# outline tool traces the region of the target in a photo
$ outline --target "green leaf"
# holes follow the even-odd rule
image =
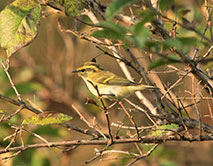
[[[151,51],[156,52],[160,52],[161,48],[161,43],[157,41],[148,41],[144,44],[146,44],[146,48],[147,46]]]
[[[34,154],[30,165],[33,166],[51,166],[52,165],[50,161],[50,158],[48,158],[48,154],[36,153],[35,156]]]
[[[4,69],[2,68],[0,68],[0,73],[1,77],[0,78],[0,82],[3,84],[9,81],[8,80],[7,74],[6,74]],[[2,89],[1,88],[1,90],[2,90]]]
[[[144,25],[143,22],[140,22],[138,23],[134,26],[132,30],[133,30],[133,39],[136,46],[137,47],[141,49],[144,45],[148,36],[150,35],[150,31],[146,28],[142,25]]]
[[[144,28],[144,24],[146,24],[142,21],[139,22],[133,26],[131,30],[133,31],[134,35],[135,35],[139,34],[142,29]]]
[[[191,12],[191,10],[186,8],[181,8],[177,10],[177,17],[181,19],[186,15]]]
[[[108,22],[107,21],[99,23],[100,26],[106,29],[107,29],[111,30],[119,34],[123,35],[128,31],[125,29],[126,28],[118,24],[112,23],[114,22]]]
[[[76,16],[83,11],[83,10],[87,5],[86,1],[84,0],[62,0],[64,1],[60,1],[60,4],[64,6],[66,14],[66,15],[71,16]]]
[[[173,161],[169,160],[165,161],[164,160],[161,164],[160,162],[160,166],[177,166],[177,163]]]
[[[162,41],[163,49],[163,50],[170,49],[168,48],[174,47],[179,50],[180,49],[182,48],[182,44],[181,41],[176,38],[171,38],[169,39],[168,39],[163,42]]]
[[[179,125],[175,124],[171,123],[173,124],[163,125],[159,126],[155,131],[152,131],[148,134],[150,135],[155,136],[160,136],[164,135],[170,131],[168,130],[173,130],[179,127],[177,126]]]
[[[170,9],[172,5],[174,2],[174,0],[160,0],[159,4],[160,8],[162,11]]]
[[[41,7],[39,3],[37,3],[33,0],[16,0],[5,8],[5,9],[1,11],[0,16],[0,43],[1,47],[5,48],[7,52],[7,55],[10,56],[18,50],[23,47],[30,43],[36,36],[37,34],[37,26],[38,26],[41,14]]]
[[[184,46],[191,46],[196,45],[198,41],[197,40],[195,37],[177,37],[177,41],[178,39],[182,44]]]
[[[123,8],[129,4],[135,2],[135,0],[114,0],[113,2],[109,4],[106,10],[106,19],[109,20],[114,16]]]
[[[151,22],[154,18],[155,16],[160,14],[160,13],[156,11],[152,11],[154,10],[148,8],[148,9],[140,11],[139,13],[140,19],[143,21],[140,21],[144,24],[147,22]]]
[[[117,39],[123,40],[124,40],[124,39],[126,35],[127,30],[122,26],[118,24],[116,24],[112,22],[102,22],[97,25],[100,26],[104,29],[96,31],[92,33],[92,36],[99,38]]]
[[[96,37],[97,38],[103,38],[114,39],[118,39],[123,40],[123,36],[113,31],[106,29],[108,30],[101,30],[93,32],[92,36]]]
[[[163,58],[162,57],[155,60],[148,65],[148,70],[152,70],[154,68],[162,66],[166,64],[177,63],[181,62],[180,61],[180,58],[174,55],[168,55],[167,57]]]
[[[48,125],[46,126],[40,126],[34,129],[33,132],[36,133],[41,134],[39,135],[44,135],[53,137],[57,137],[60,136],[60,131],[56,130],[55,129],[53,126]]]
[[[23,124],[40,125],[58,124],[61,124],[72,119],[73,118],[69,116],[61,113],[51,112],[45,112],[40,114],[39,114],[29,118],[23,119],[25,120],[21,123]]]

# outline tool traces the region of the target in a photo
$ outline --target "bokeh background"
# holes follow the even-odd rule
[[[90,60],[101,53],[96,47],[96,45],[84,40],[79,39],[70,33],[62,32],[57,25],[60,23],[63,29],[71,29],[86,33],[91,29],[71,17],[55,13],[50,15],[47,9],[45,15],[41,20],[38,35],[33,42],[13,55],[10,60],[10,67],[9,71],[16,86],[21,94],[23,99],[37,108],[47,111],[61,112],[73,116],[72,124],[81,127],[87,128],[86,124],[80,120],[79,116],[73,111],[71,105],[74,104],[90,122],[98,123],[98,125],[102,130],[107,132],[105,117],[104,113],[95,106],[85,104],[88,96],[92,97],[88,91],[83,81],[76,75],[72,73],[75,68],[84,62]],[[137,166],[141,165],[160,166],[203,166],[211,166],[213,162],[213,144],[210,142],[191,143],[187,142],[168,142],[159,146],[151,156],[135,164]],[[94,148],[103,148],[100,146],[81,146],[74,150],[67,152],[63,152],[58,148],[33,149],[25,151],[20,155],[4,163],[0,163],[0,165],[8,166],[15,165],[28,166],[71,165],[75,166],[85,165],[84,162],[90,159],[94,154]],[[49,141],[57,141],[81,139],[89,137],[74,131],[68,131],[63,127],[55,125],[49,126],[31,126],[30,129],[34,132],[39,134]],[[195,0],[183,1],[185,0],[177,0],[176,4],[191,10],[187,18],[196,21],[199,25],[201,31],[204,26],[203,8],[199,5],[202,3]],[[24,109],[22,112],[10,120],[10,124],[3,122],[0,126],[0,147],[3,148],[9,143],[2,140],[15,131],[9,125],[19,124],[21,119],[32,116],[34,114]],[[12,98],[17,98],[5,74],[3,67],[0,65],[0,93]],[[107,56],[101,55],[96,60],[105,68],[123,76],[123,74],[115,60]],[[110,113],[111,121],[116,123],[120,120],[129,123],[123,111],[119,111],[119,107],[115,107]],[[117,166],[124,165],[129,160],[117,160],[95,161],[90,164],[91,166],[96,165]],[[18,108],[10,104],[0,101],[0,109],[12,114]],[[177,75],[171,73],[160,76],[168,84],[177,79]],[[26,144],[34,143],[41,141],[26,133],[23,136]],[[138,116],[137,114],[136,121],[141,125],[145,125],[150,122],[145,119],[144,115]],[[139,58],[141,63],[147,63],[144,60],[144,52],[133,50],[134,54]],[[116,145],[115,149],[131,150],[132,145]],[[4,7],[12,1],[6,0],[0,0],[0,10],[4,9]],[[6,56],[5,50],[0,49],[0,59],[4,60]],[[139,76],[130,69],[134,76],[136,81],[140,81]],[[207,105],[201,102],[201,109],[205,112]],[[186,80],[184,84],[185,88],[192,82]],[[150,99],[152,98],[147,91],[143,93]],[[137,98],[133,95],[130,99],[137,102]],[[187,31],[180,29],[179,33],[187,33]],[[173,25],[169,24],[165,26],[169,29]],[[204,119],[211,124],[211,119]],[[111,2],[102,0],[104,4]],[[203,47],[201,53],[207,51]],[[148,148],[144,145],[140,145],[145,149]],[[86,16],[81,18],[87,20]],[[195,48],[191,48],[192,53]],[[19,139],[16,143],[20,143]],[[164,68],[159,69],[164,70]]]

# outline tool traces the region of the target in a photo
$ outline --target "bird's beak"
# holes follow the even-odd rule
[[[76,73],[80,71],[74,70],[73,69],[72,73]]]

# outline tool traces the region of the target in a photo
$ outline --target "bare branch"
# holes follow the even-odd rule
[[[150,144],[155,143],[160,143],[170,141],[186,141],[188,142],[211,141],[213,140],[213,136],[209,135],[201,136],[201,139],[199,136],[189,137],[182,136],[181,138],[178,136],[173,136],[169,135],[171,136],[150,137],[141,137],[141,141],[136,138],[115,139],[113,141],[114,144],[118,144],[135,143],[135,142],[140,143],[146,143]],[[107,145],[109,141],[105,140],[74,140],[72,141],[53,142],[46,143],[34,144],[26,145],[23,147],[21,146],[11,147],[6,150],[0,150],[0,154],[1,154],[14,151],[25,150],[35,148],[43,148],[67,146],[78,145]]]
[[[7,67],[5,66],[3,62],[1,62],[2,65],[7,76],[9,80],[11,85],[15,92],[19,101],[22,101],[21,96],[17,89],[16,89],[15,85],[12,80],[8,70],[9,68],[9,63]]]

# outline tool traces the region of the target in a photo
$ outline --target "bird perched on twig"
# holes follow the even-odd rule
[[[140,90],[149,89],[159,89],[157,88],[158,87],[141,84],[134,82],[122,77],[120,77],[113,73],[103,69],[101,66],[94,62],[85,62],[79,67],[75,70],[74,69],[73,73],[78,73],[78,74],[85,82],[88,88],[95,96],[100,97],[107,98],[107,99],[119,101],[129,96],[133,93]]]

